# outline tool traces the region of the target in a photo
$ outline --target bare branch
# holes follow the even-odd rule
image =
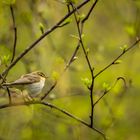
[[[125,78],[121,77],[118,77],[113,85],[114,86],[112,86],[108,89],[106,90],[105,88],[105,90],[101,97],[99,97],[99,98],[94,104],[94,108],[96,104],[108,93],[115,87],[119,80],[122,80],[124,82],[125,88],[126,90],[127,86],[126,88],[126,83]]]
[[[88,19],[92,12],[98,1],[99,0],[95,0],[95,1],[88,12],[84,19],[82,21],[82,25],[87,19],[88,21]]]
[[[11,14],[13,23],[14,35],[14,41],[13,48],[13,52],[11,60],[11,64],[12,63],[15,57],[16,48],[17,40],[17,28],[15,23],[15,19],[14,12],[12,5],[10,5]]]
[[[104,68],[97,73],[94,77],[95,78],[105,71],[107,69],[113,65],[114,65],[116,61],[126,53],[133,48],[140,42],[140,38],[138,38],[131,46],[126,49],[122,51],[122,53],[118,56],[110,63],[106,66],[104,67],[106,68]]]
[[[54,83],[51,87],[40,99],[43,100],[47,97],[50,92],[56,87],[58,81]]]
[[[8,104],[0,105],[0,109],[9,108],[9,107],[22,106],[27,105],[38,104],[47,106],[51,108],[59,111],[73,119],[86,126],[90,128],[101,135],[104,139],[105,140],[106,140],[105,134],[101,132],[101,131],[94,127],[91,128],[88,123],[87,123],[79,118],[73,115],[67,111],[60,108],[50,103],[41,101],[35,101],[31,102],[24,102],[16,103]]]
[[[8,95],[9,100],[9,104],[12,104],[12,100],[10,91],[8,87],[6,87],[6,88]]]
[[[86,59],[91,75],[92,82],[91,83],[91,84],[89,88],[90,92],[90,97],[91,107],[90,122],[90,126],[92,129],[93,125],[93,120],[94,108],[93,95],[94,81],[94,77],[93,68],[89,59],[88,56],[87,52],[86,52],[82,38],[82,34],[84,22],[89,18],[89,16],[91,13],[97,2],[98,1],[95,1],[92,6],[87,15],[84,21],[82,22],[81,23],[81,30],[79,24],[80,23],[75,12],[74,11],[74,15],[77,26],[79,37],[79,44],[81,44],[82,49]],[[72,8],[75,9],[74,5],[71,3]],[[76,51],[78,50],[76,47]]]

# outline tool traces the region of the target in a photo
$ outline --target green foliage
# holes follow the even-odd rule
[[[42,33],[44,32],[44,25],[41,23],[39,23],[39,28]]]
[[[81,21],[84,19],[86,15],[84,14],[80,14],[82,15],[78,15],[78,19]]]
[[[104,82],[103,85],[103,87],[105,91],[109,91],[111,88],[111,87],[108,83]]]
[[[72,19],[71,18],[67,18],[63,23],[64,24],[60,25],[62,27],[66,25],[71,23],[72,21]]]
[[[122,63],[122,60],[119,60],[119,59],[115,61],[114,64],[118,64]]]
[[[11,56],[10,53],[9,49],[4,46],[1,45],[0,48],[0,57],[1,65],[7,66],[10,61]]]
[[[92,80],[86,77],[87,78],[81,78],[82,81],[87,88],[89,88],[91,86]]]
[[[2,64],[7,65],[10,59],[10,56],[9,55],[5,56],[5,54],[1,59]]]
[[[128,46],[126,43],[125,45],[124,45],[121,47],[119,48],[124,52],[127,50]]]

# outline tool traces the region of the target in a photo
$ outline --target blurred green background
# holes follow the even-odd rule
[[[89,122],[90,104],[89,92],[82,79],[90,78],[89,70],[81,48],[77,55],[78,59],[74,61],[67,71],[62,76],[61,74],[63,70],[73,53],[78,41],[73,35],[78,35],[76,25],[72,15],[69,20],[71,21],[69,25],[57,29],[44,39],[12,68],[8,74],[7,81],[11,81],[17,79],[20,75],[37,70],[40,70],[50,77],[47,81],[42,93],[46,92],[58,77],[61,77],[56,87],[47,98],[46,101],[50,102],[70,112],[74,115],[88,122]],[[111,67],[99,76],[95,81],[94,94],[94,99],[98,99],[101,95],[103,90],[103,83],[113,84],[118,76],[125,77],[128,87],[127,91],[123,92],[123,82],[119,82],[114,89],[99,102],[95,108],[94,117],[94,125],[105,133],[110,140],[140,140],[140,108],[140,93],[140,64],[139,66],[140,52],[138,44],[135,48],[121,58],[122,63]],[[130,46],[140,34],[140,0],[109,0],[105,1],[99,0],[91,16],[85,24],[84,31],[84,43],[86,48],[89,48],[89,57],[95,69],[95,74],[103,68],[122,52],[120,48],[126,45]],[[25,106],[13,107],[0,110],[0,140],[55,140],[86,140],[99,140],[103,138],[97,133],[70,118],[58,111],[39,105],[33,105],[31,106]],[[17,31],[17,40],[16,57],[18,55],[41,35],[40,26],[43,26],[44,30],[47,30],[51,27],[67,13],[67,6],[56,0],[16,0],[13,6],[15,16]],[[0,73],[6,68],[10,61],[12,54],[12,50],[14,37],[13,26],[9,5],[7,4],[8,0],[0,0]],[[7,102],[6,92],[1,89],[0,92],[0,103],[2,104]],[[86,14],[93,2],[92,0],[91,2],[79,11],[81,15]],[[75,4],[77,5],[83,0],[80,0]]]

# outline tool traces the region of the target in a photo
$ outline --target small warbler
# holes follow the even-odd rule
[[[11,88],[9,87],[14,87],[22,90],[22,91],[26,90],[29,96],[32,97],[32,98],[37,96],[42,90],[44,86],[46,78],[49,78],[45,76],[45,74],[39,71],[37,71],[23,75],[18,79],[10,83],[3,83],[2,86],[5,86]]]

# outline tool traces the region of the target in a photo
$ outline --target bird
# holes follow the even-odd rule
[[[21,91],[25,91],[27,92],[26,96],[28,93],[28,99],[31,98],[33,98],[37,96],[42,90],[45,84],[46,79],[48,78],[44,73],[39,71],[34,71],[36,72],[33,72],[23,75],[18,79],[12,82],[8,83],[3,83],[2,86],[5,87],[10,87],[8,88],[14,87],[21,90]]]

